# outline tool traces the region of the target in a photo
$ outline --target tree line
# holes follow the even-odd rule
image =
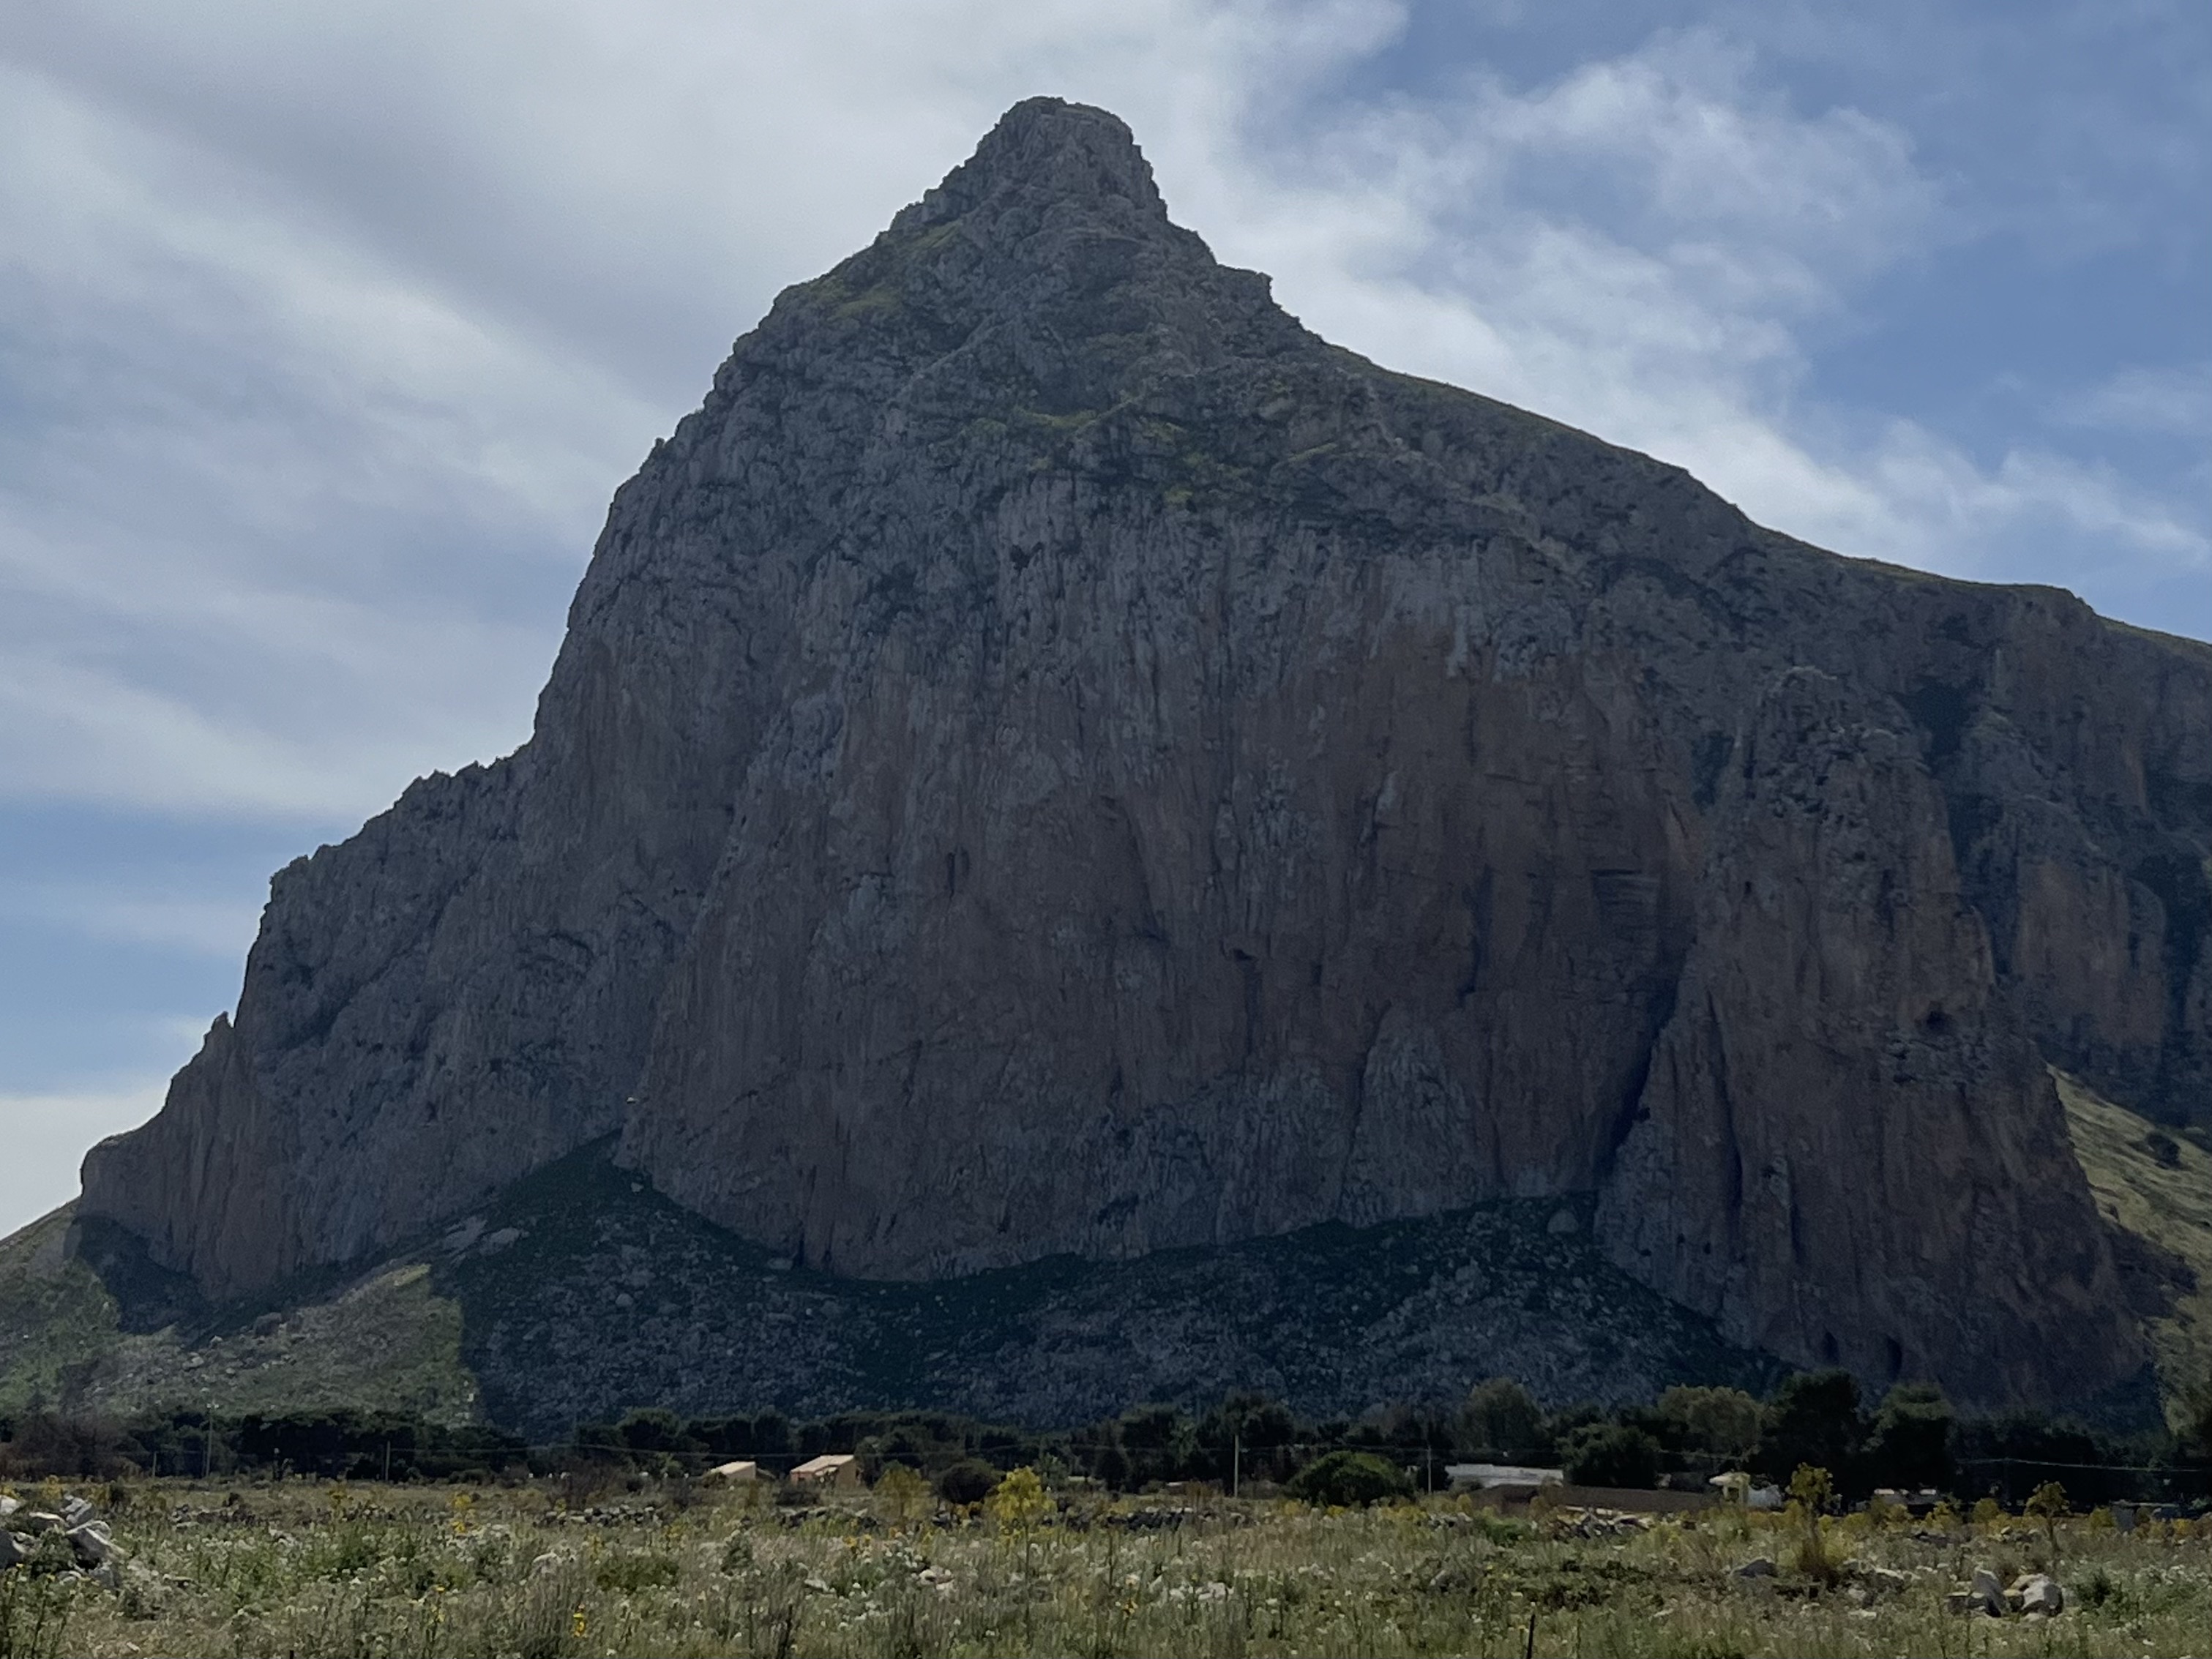
[[[1194,1480],[1238,1490],[1288,1486],[1330,1454],[1363,1454],[1405,1474],[1408,1489],[1443,1489],[1453,1462],[1484,1462],[1559,1468],[1574,1484],[1620,1487],[1701,1486],[1711,1474],[1737,1468],[1782,1486],[1801,1465],[1829,1471],[1838,1498],[1861,1499],[1876,1489],[1932,1490],[1965,1500],[1995,1495],[2009,1506],[2054,1480],[2075,1504],[2199,1496],[2212,1489],[2212,1406],[2182,1434],[2118,1435],[2034,1411],[1966,1419],[1931,1384],[1904,1382],[1870,1400],[1848,1371],[1790,1374],[1764,1400],[1732,1388],[1672,1387],[1650,1403],[1605,1409],[1588,1403],[1547,1412],[1521,1383],[1493,1377],[1454,1404],[1399,1407],[1359,1418],[1308,1419],[1261,1395],[1237,1392],[1203,1413],[1152,1404],[1076,1429],[1045,1431],[933,1412],[852,1412],[797,1421],[775,1411],[694,1418],[653,1407],[612,1421],[580,1423],[559,1443],[535,1446],[489,1425],[440,1424],[409,1413],[349,1410],[222,1416],[187,1410],[129,1422],[34,1412],[0,1419],[0,1475],[291,1474],[349,1480],[439,1480],[597,1469],[670,1476],[695,1474],[724,1461],[752,1460],[774,1474],[823,1452],[856,1455],[868,1480],[904,1465],[951,1501],[974,1502],[1015,1466],[1091,1480],[1117,1492]]]

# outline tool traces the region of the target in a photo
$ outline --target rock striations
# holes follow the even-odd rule
[[[2059,591],[1972,586],[1832,556],[1756,526],[1680,471],[1474,395],[1384,371],[1313,336],[1170,218],[1127,129],[1099,110],[1032,100],[862,253],[782,296],[613,503],[528,744],[501,763],[421,781],[359,834],[279,873],[240,998],[149,1125],[88,1156],[83,1202],[221,1294],[390,1245],[594,1139],[695,1213],[831,1273],[947,1276],[1066,1252],[1097,1258],[1430,1214],[1504,1197],[1594,1194],[1599,1239],[1632,1274],[1789,1360],[1935,1378],[1977,1401],[2081,1399],[2144,1362],[2045,1062],[2166,1120],[2212,1121],[2212,650],[2106,623]]]

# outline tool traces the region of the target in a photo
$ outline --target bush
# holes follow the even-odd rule
[[[599,1588],[631,1595],[648,1588],[663,1588],[676,1584],[681,1577],[680,1565],[673,1556],[653,1551],[630,1551],[610,1555],[598,1564],[592,1576]]]
[[[947,1504],[959,1505],[980,1504],[990,1496],[1000,1480],[1000,1472],[978,1458],[968,1457],[951,1464],[936,1476],[935,1486],[939,1497]]]
[[[1291,1495],[1310,1504],[1327,1506],[1350,1507],[1412,1498],[1413,1490],[1411,1480],[1396,1466],[1373,1453],[1342,1450],[1328,1453],[1295,1474],[1287,1486]]]
[[[1639,1428],[1617,1424],[1600,1424],[1576,1431],[1562,1444],[1566,1480],[1571,1484],[1649,1490],[1656,1486],[1662,1449],[1654,1437]]]

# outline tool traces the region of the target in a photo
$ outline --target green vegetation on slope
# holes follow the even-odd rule
[[[75,1210],[72,1203],[0,1240],[0,1413],[29,1407],[66,1408],[76,1405],[74,1384],[117,1346],[119,1337],[115,1304],[91,1268],[66,1255],[65,1242]]]
[[[46,1410],[135,1419],[181,1409],[237,1415],[345,1407],[409,1413],[436,1423],[466,1423],[478,1416],[477,1382],[460,1361],[461,1311],[433,1287],[429,1267],[419,1262],[387,1263],[334,1285],[318,1286],[288,1307],[182,1308],[149,1329],[126,1329],[124,1311],[94,1268],[64,1249],[74,1206],[44,1218],[0,1243],[0,1413]]]
[[[2054,1072],[2075,1149],[2100,1210],[2114,1224],[2148,1242],[2195,1276],[2193,1288],[2183,1278],[2169,1288],[2170,1310],[2148,1321],[2167,1420],[2176,1430],[2187,1426],[2192,1403],[2212,1393],[2212,1157],[2192,1142],[2107,1099],[2067,1073]]]

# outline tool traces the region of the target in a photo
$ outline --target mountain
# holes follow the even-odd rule
[[[2163,1122],[2212,1123],[2212,649],[2108,623],[2060,591],[1969,585],[1822,552],[1756,526],[1679,470],[1468,392],[1388,372],[1317,338],[1170,217],[1128,130],[1106,112],[1040,98],[1011,110],[969,161],[828,276],[787,290],[613,502],[527,744],[504,761],[420,781],[357,835],[277,874],[233,1021],[218,1020],[152,1123],[89,1154],[79,1213],[222,1298],[378,1256],[609,1136],[619,1166],[700,1219],[831,1279],[916,1279],[1246,1243],[1334,1223],[1364,1229],[1519,1199],[1582,1202],[1611,1261],[1747,1348],[1887,1380],[1926,1376],[1974,1403],[2082,1401],[2129,1383],[2151,1358],[2047,1066]]]

